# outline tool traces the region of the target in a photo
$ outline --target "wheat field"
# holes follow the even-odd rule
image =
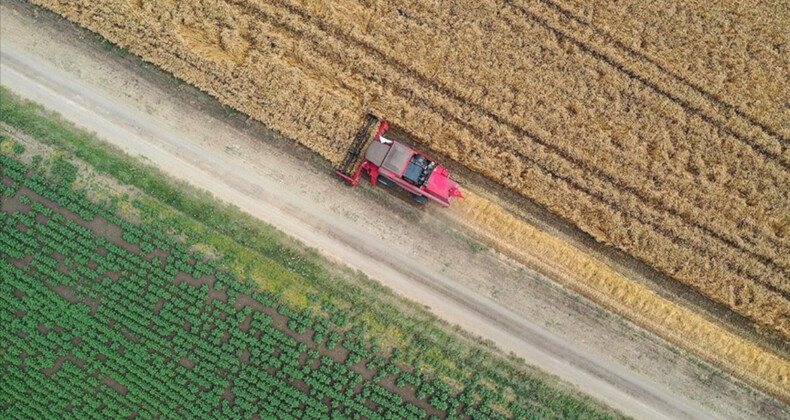
[[[205,0],[186,2],[163,0],[34,0],[158,65],[234,107],[314,149],[332,162],[339,162],[368,110],[383,116],[431,149],[533,200],[598,239],[615,246],[775,332],[790,338],[790,131],[787,35],[776,31],[772,23],[790,24],[787,12],[773,14],[766,23],[735,31],[724,23],[706,26],[706,20],[737,24],[763,12],[758,7],[739,18],[734,3],[703,4],[662,1],[636,14],[623,14],[618,6],[594,8],[590,1],[485,1],[371,0],[348,1],[282,0]],[[638,2],[629,1],[625,10],[639,8]]]

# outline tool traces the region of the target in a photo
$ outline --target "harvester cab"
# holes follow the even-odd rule
[[[356,135],[353,143],[340,167],[335,172],[354,186],[358,185],[363,172],[367,172],[373,185],[381,184],[386,187],[398,186],[410,193],[415,202],[425,205],[430,199],[445,207],[449,206],[454,198],[464,198],[456,182],[452,181],[448,170],[434,159],[399,142],[383,137],[390,127],[386,120],[381,120],[373,114],[368,114],[367,122]],[[373,129],[377,130],[372,139],[370,138]]]

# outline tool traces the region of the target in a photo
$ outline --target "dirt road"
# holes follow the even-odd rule
[[[699,385],[699,377],[711,372],[674,356],[659,339],[641,336],[605,316],[591,320],[598,308],[554,286],[536,274],[492,252],[477,250],[437,216],[438,208],[418,210],[405,203],[364,189],[351,189],[315,165],[306,164],[304,154],[295,154],[276,145],[270,133],[243,128],[204,111],[201,96],[193,104],[183,99],[179,83],[152,82],[120,56],[102,51],[95,43],[79,38],[77,29],[66,30],[45,20],[36,21],[27,8],[13,7],[5,3],[1,6],[0,82],[22,96],[34,100],[136,156],[141,156],[170,174],[212,192],[216,196],[269,223],[328,256],[360,270],[403,295],[431,307],[438,316],[497,343],[506,352],[511,351],[544,370],[575,384],[579,389],[636,418],[771,418],[782,411],[771,399],[751,394],[727,378]],[[646,362],[660,364],[646,370],[633,368]],[[517,292],[508,297],[497,298],[515,287]]]

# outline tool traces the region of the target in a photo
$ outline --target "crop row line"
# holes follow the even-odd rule
[[[685,77],[681,74],[663,65],[649,56],[627,45],[609,33],[580,18],[570,10],[551,0],[531,0],[541,3],[579,25],[587,27],[598,35],[606,42],[625,52],[636,60],[649,63],[661,72],[670,76],[679,83],[687,86],[709,101],[721,108],[726,108],[751,124],[759,128],[782,143],[786,149],[790,144],[790,139],[765,124],[741,109],[709,91]],[[527,11],[521,6],[511,3],[515,7]]]
[[[161,318],[145,307],[147,303],[143,298],[148,295],[145,288],[140,288],[138,283],[145,280],[141,277],[132,277],[127,281],[115,282],[101,294],[105,304],[105,314],[116,320],[118,325],[122,325],[133,333],[143,334],[148,332],[149,324],[152,320],[155,324]],[[192,336],[200,338],[196,341],[198,347],[189,349],[192,361],[199,362],[205,360],[207,352],[213,348],[207,343],[214,333],[217,338],[222,335],[217,333],[220,324],[211,325],[207,330],[197,331],[193,329],[185,332],[181,327],[181,319],[171,324],[178,326],[175,333],[184,336]],[[72,229],[65,225],[55,224],[50,220],[46,225],[36,224],[36,230],[29,229],[25,234],[40,244],[47,244],[52,239],[59,239],[53,234],[57,231],[53,226],[60,226],[85,235],[85,233]],[[125,261],[124,267],[133,271],[150,266],[146,261],[127,251],[122,247],[114,246],[106,256],[113,255],[116,261]],[[280,335],[287,341],[278,343],[282,352],[285,347],[296,349],[295,345],[289,345],[291,341],[299,339],[293,331],[285,330],[286,334]],[[161,347],[151,353],[167,358],[175,357],[177,353],[159,351],[165,348]],[[427,402],[418,399],[414,404],[425,409],[431,408]],[[171,341],[161,336],[156,336],[154,342],[161,344]],[[327,355],[335,363],[342,363],[342,360],[335,360],[337,355]],[[99,285],[103,275],[99,275],[94,281],[93,285]],[[351,366],[351,371],[361,374],[359,366]],[[116,308],[125,308],[125,311],[117,311]],[[288,314],[289,318],[294,319],[294,314]],[[347,347],[354,343],[343,343]],[[123,235],[124,240],[128,241],[127,236]],[[73,295],[79,295],[74,290]],[[165,278],[165,284],[169,283]],[[151,337],[145,337],[150,341]]]
[[[631,79],[636,80],[658,93],[664,96],[674,103],[698,116],[711,125],[738,139],[765,157],[766,153],[772,154],[780,165],[786,169],[790,169],[790,162],[785,162],[783,157],[750,142],[730,128],[708,116],[702,109],[695,107],[688,102],[669,92],[660,88],[657,84],[631,70],[627,69],[624,64],[618,63],[613,59],[587,45],[583,42],[552,26],[544,19],[520,6],[511,6],[520,11],[522,15],[526,15],[540,25],[554,34],[571,42],[589,55],[625,74]],[[786,244],[768,235],[763,235],[764,239],[779,248],[787,248]],[[749,227],[758,231],[759,227],[749,224]],[[744,223],[741,219],[737,223]],[[547,0],[536,0],[542,2]],[[590,168],[596,170],[598,168]]]

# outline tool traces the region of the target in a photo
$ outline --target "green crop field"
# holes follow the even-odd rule
[[[66,124],[41,109],[2,91],[0,158],[0,347],[4,389],[0,394],[0,412],[3,418],[269,418],[274,419],[573,418],[608,418],[615,415],[586,398],[552,387],[523,363],[495,355],[495,350],[439,322],[422,308],[396,297],[376,283],[321,266],[323,260],[271,229],[187,186],[176,186],[160,174]],[[122,185],[126,176],[137,184]]]

